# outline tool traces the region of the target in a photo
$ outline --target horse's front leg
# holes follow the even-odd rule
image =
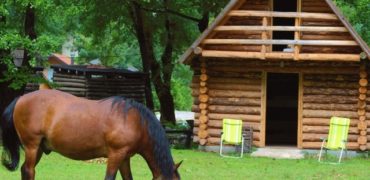
[[[133,179],[130,166],[130,158],[126,158],[122,163],[119,170],[120,170],[120,173],[123,180],[131,180]]]
[[[117,172],[121,165],[123,161],[126,157],[127,153],[127,151],[123,150],[118,151],[110,152],[108,155],[108,159],[106,173],[105,180],[115,180]]]
[[[21,168],[21,172],[22,180],[34,180],[35,178],[35,167],[39,161],[42,155],[42,150],[38,147],[27,147],[26,145],[25,150],[25,160]]]

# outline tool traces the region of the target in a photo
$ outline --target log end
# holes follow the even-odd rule
[[[194,54],[199,55],[201,54],[203,50],[202,49],[201,47],[197,47],[193,49]]]
[[[365,145],[360,145],[359,148],[361,151],[366,151],[367,150],[367,146]]]
[[[204,130],[199,130],[198,135],[199,138],[202,139],[206,139],[207,138],[209,134],[208,135],[208,131]]]
[[[359,145],[366,145],[367,143],[367,137],[365,136],[360,136],[360,138],[359,136],[357,141]]]
[[[199,142],[199,144],[203,146],[207,144],[207,139],[200,139]]]

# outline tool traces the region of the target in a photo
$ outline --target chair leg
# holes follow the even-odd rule
[[[220,146],[220,156],[224,156],[222,154],[223,142],[221,139]]]
[[[341,160],[343,153],[344,148],[342,147],[339,158],[338,163],[338,165],[341,161]]]
[[[323,140],[322,145],[320,150],[318,162],[321,162],[322,152],[324,145],[325,140]]]
[[[244,152],[244,138],[242,138],[242,142],[241,151],[241,156],[240,156],[242,159]]]

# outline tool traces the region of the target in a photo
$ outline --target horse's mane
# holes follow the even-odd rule
[[[141,125],[147,124],[148,133],[153,143],[153,152],[156,162],[160,169],[163,176],[167,179],[171,179],[172,175],[174,172],[174,162],[172,158],[165,132],[162,126],[159,121],[151,110],[150,110],[142,104],[131,99],[127,99],[123,97],[119,96],[115,96],[108,99],[112,99],[112,108],[123,107],[123,113],[126,114],[130,109],[134,108],[140,113],[141,117]]]

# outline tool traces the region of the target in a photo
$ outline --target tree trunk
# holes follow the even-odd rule
[[[146,73],[150,76],[150,65],[153,60],[154,56],[150,56],[149,49],[150,44],[147,41],[147,37],[151,34],[144,29],[144,23],[142,11],[139,4],[135,3],[134,3],[130,13],[133,21],[136,34],[138,42],[139,42],[140,51],[142,59],[142,64],[144,73]],[[152,95],[151,82],[150,77],[148,77],[145,81],[146,85],[145,91],[146,99],[146,105],[149,109],[154,110],[153,96]]]
[[[173,65],[171,62],[172,58],[173,44],[173,35],[170,28],[170,23],[167,17],[165,24],[167,32],[167,41],[166,46],[161,58],[162,64],[162,68],[155,58],[153,44],[153,36],[152,32],[150,28],[145,27],[144,16],[143,11],[138,3],[133,3],[131,15],[133,19],[135,29],[138,41],[139,41],[140,49],[141,54],[144,68],[150,68],[151,74],[151,79],[153,83],[160,102],[161,121],[168,121],[174,123],[176,122],[174,111],[174,107],[173,98],[170,91],[171,85],[171,77],[173,69]]]
[[[35,27],[35,18],[36,16],[35,11],[32,5],[30,3],[27,7],[25,15],[25,19],[24,26],[25,36],[32,40],[35,40],[37,37]],[[31,60],[31,57],[27,49],[24,49],[24,58],[21,66],[30,67],[29,61]]]
[[[166,121],[174,124],[176,123],[175,112],[173,97],[171,93],[171,79],[174,66],[172,62],[173,44],[174,35],[172,31],[171,24],[168,14],[166,12],[165,17],[166,41],[165,48],[161,58],[162,69],[157,61],[153,61],[151,65],[152,76],[152,80],[154,83],[155,89],[159,99],[161,105],[160,106],[161,120],[162,122]],[[168,5],[168,1],[164,0],[164,6],[167,7]]]
[[[168,81],[163,82],[160,75],[161,71],[161,70],[158,63],[156,62],[152,64],[151,70],[152,74],[152,76],[151,77],[158,97],[160,102],[160,107],[161,119],[160,117],[161,122],[166,122],[176,123],[176,120],[174,112],[175,112],[174,106],[173,97],[170,91],[171,86],[170,80]]]
[[[160,107],[161,119],[160,117],[161,122],[165,122],[165,121],[173,123],[176,123],[175,113],[173,98],[172,96],[169,88],[164,88],[160,90],[156,88],[156,89],[160,103]],[[157,91],[159,90],[160,92]]]

